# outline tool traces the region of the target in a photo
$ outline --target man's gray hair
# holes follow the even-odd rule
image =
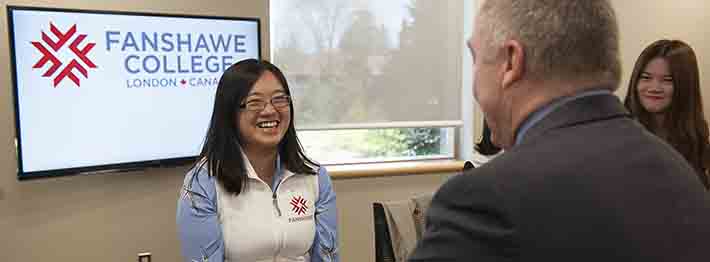
[[[503,43],[508,40],[517,40],[522,44],[525,54],[525,73],[536,79],[550,79],[554,78],[568,80],[576,79],[609,81],[617,87],[620,80],[621,68],[619,52],[618,26],[615,13],[608,0],[486,0],[479,11],[477,23],[482,32],[476,32],[482,47],[478,54],[484,61],[494,59]]]

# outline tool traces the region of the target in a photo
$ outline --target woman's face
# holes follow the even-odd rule
[[[649,62],[641,73],[638,81],[636,90],[637,90],[639,99],[645,110],[651,113],[663,113],[671,104],[674,90],[673,81],[673,77],[670,72],[668,62],[663,58],[654,58]]]
[[[235,117],[239,123],[239,130],[241,137],[242,146],[246,151],[255,150],[277,150],[278,144],[283,138],[290,124],[290,100],[284,88],[274,74],[267,70],[257,81],[250,92],[240,105],[240,109]]]

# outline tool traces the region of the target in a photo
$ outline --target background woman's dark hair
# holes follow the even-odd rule
[[[494,155],[500,152],[501,148],[498,147],[493,144],[491,140],[491,132],[489,127],[488,126],[486,121],[484,120],[483,124],[482,137],[480,142],[475,144],[475,149],[481,154],[487,156]]]
[[[287,94],[291,95],[285,76],[276,66],[267,61],[252,59],[247,59],[238,62],[229,67],[222,75],[218,84],[211,120],[198,161],[196,165],[195,172],[206,164],[210,176],[215,176],[227,192],[239,195],[246,184],[247,177],[245,164],[248,160],[243,158],[240,143],[241,139],[236,115],[241,113],[239,106],[247,96],[259,78],[268,71],[274,74],[281,84]],[[294,122],[294,113],[293,102],[290,106],[291,121],[284,137],[278,146],[281,161],[285,168],[296,174],[316,174],[315,170],[319,165],[307,157],[304,153],[295,131]]]
[[[708,127],[704,115],[699,80],[699,71],[696,56],[692,48],[684,42],[676,40],[660,40],[653,43],[644,50],[637,60],[631,76],[624,104],[629,111],[649,130],[654,131],[662,128],[668,133],[667,142],[679,151],[697,171],[706,188],[708,187],[708,180],[705,172],[707,168],[703,162],[708,146]],[[639,79],[647,64],[655,58],[663,58],[667,61],[672,78],[674,87],[671,104],[666,111],[663,126],[657,126],[653,118],[653,114],[645,110],[639,99],[637,88]]]

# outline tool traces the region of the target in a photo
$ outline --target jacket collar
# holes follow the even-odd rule
[[[529,115],[521,124],[518,128],[516,133],[515,140],[516,145],[520,143],[524,137],[528,129],[529,129],[543,119],[549,114],[554,111],[559,107],[574,100],[588,96],[597,95],[611,94],[611,90],[602,88],[600,89],[593,89],[579,93],[574,95],[563,97],[556,99],[546,105],[539,108]]]
[[[570,101],[558,107],[533,126],[526,132],[525,137],[521,142],[521,145],[540,136],[549,130],[577,125],[595,121],[621,117],[631,117],[630,113],[625,109],[623,105],[616,96],[610,93],[610,94],[587,96]]]
[[[279,181],[283,179],[292,175],[293,173],[283,167],[280,157],[280,154],[277,153],[275,166],[276,164],[275,173],[272,180]],[[246,170],[247,177],[251,179],[262,180],[259,178],[247,156],[242,147],[241,152],[245,164],[244,166]],[[270,185],[272,184],[272,181],[262,181]],[[278,183],[277,181],[273,183]]]
[[[241,148],[241,152],[244,164],[244,167],[246,170],[247,177],[251,179],[255,179],[260,180],[260,179],[256,173],[243,148]]]

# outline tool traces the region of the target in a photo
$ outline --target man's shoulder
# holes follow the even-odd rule
[[[494,183],[502,190],[512,194],[521,191],[535,190],[536,187],[544,187],[546,192],[562,187],[564,192],[573,185],[590,185],[624,180],[669,182],[670,173],[677,174],[694,174],[682,157],[671,147],[627,118],[617,118],[549,130],[536,138],[513,148],[472,172],[474,176],[482,175],[482,179]]]
[[[439,188],[435,197],[466,199],[471,199],[471,197],[485,197],[500,194],[501,185],[505,183],[506,174],[510,173],[514,166],[505,164],[507,160],[496,158],[477,168],[466,170],[461,173],[451,177]]]

